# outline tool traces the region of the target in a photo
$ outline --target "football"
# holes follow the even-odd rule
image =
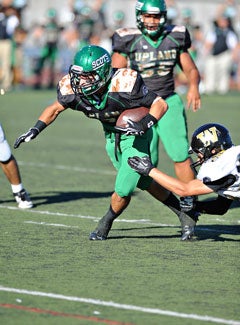
[[[116,126],[125,128],[126,126],[127,128],[127,120],[130,119],[135,122],[137,122],[139,121],[145,116],[149,113],[149,109],[145,107],[137,107],[139,108],[128,109],[122,112],[118,118],[116,124]]]

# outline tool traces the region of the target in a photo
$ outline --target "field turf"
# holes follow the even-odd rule
[[[100,324],[121,325],[160,325],[240,324],[240,228],[239,203],[235,203],[225,216],[202,215],[197,225],[194,241],[181,242],[179,222],[174,214],[147,194],[136,190],[129,207],[115,222],[107,240],[102,242],[89,242],[88,235],[95,227],[98,220],[108,209],[110,196],[113,190],[115,172],[105,153],[103,132],[99,122],[88,119],[81,113],[68,110],[34,140],[13,151],[19,163],[24,184],[36,206],[28,211],[18,209],[11,193],[10,186],[4,175],[0,173],[0,222],[1,226],[0,255],[0,323],[6,325],[51,325]],[[35,124],[43,108],[55,99],[55,91],[35,91],[25,90],[0,96],[0,119],[12,148],[16,137],[25,132]],[[240,144],[239,122],[240,118],[240,93],[231,93],[225,96],[202,96],[202,108],[196,113],[186,110],[189,126],[189,135],[199,125],[209,122],[222,123],[230,129],[234,144]],[[160,167],[173,176],[173,167],[160,144]]]

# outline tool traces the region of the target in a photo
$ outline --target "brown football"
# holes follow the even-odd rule
[[[135,122],[137,122],[139,121],[145,116],[149,113],[149,109],[145,107],[137,107],[139,108],[128,109],[122,112],[118,118],[116,124],[116,126],[123,127],[127,127],[127,120],[130,119]]]

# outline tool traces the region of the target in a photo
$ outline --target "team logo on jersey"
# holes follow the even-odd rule
[[[146,96],[148,92],[149,92],[147,87],[146,86],[145,84],[142,88],[144,96]]]

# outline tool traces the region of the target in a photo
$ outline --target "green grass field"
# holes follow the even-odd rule
[[[147,194],[136,190],[129,207],[115,222],[108,240],[103,242],[89,242],[88,235],[95,227],[98,220],[108,209],[110,196],[113,190],[115,172],[105,153],[103,132],[99,122],[85,118],[83,114],[67,110],[36,139],[13,151],[19,163],[24,184],[36,206],[27,212],[18,209],[11,193],[10,186],[2,172],[0,176],[0,221],[1,225],[0,258],[0,323],[5,325],[56,324],[72,325],[79,324],[185,325],[216,324],[240,325],[240,227],[239,204],[234,204],[225,216],[202,215],[198,223],[194,240],[189,242],[181,242],[179,222],[175,215]],[[55,99],[55,92],[47,91],[34,92],[29,90],[1,95],[0,119],[12,148],[15,138],[34,125],[43,108]],[[239,122],[240,118],[240,93],[232,93],[226,96],[202,96],[202,109],[195,113],[187,111],[190,135],[197,126],[207,122],[224,123],[230,129],[234,144],[240,144]],[[173,175],[172,165],[161,146],[159,167]]]

